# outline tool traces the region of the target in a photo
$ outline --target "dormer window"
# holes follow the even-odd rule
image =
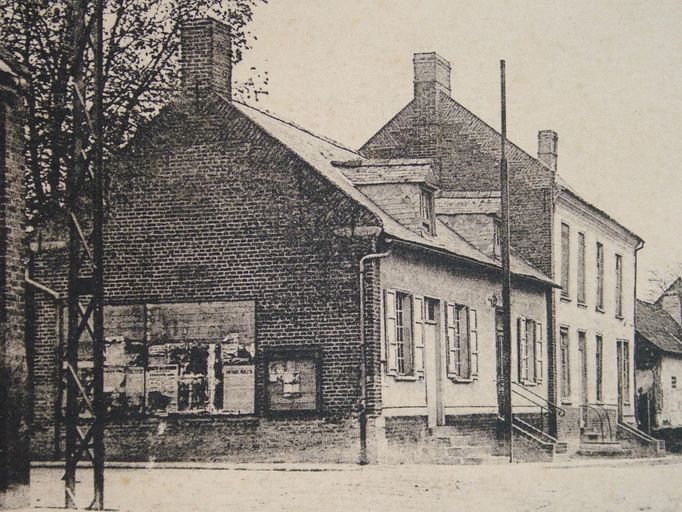
[[[432,191],[425,189],[421,189],[420,204],[421,227],[427,232],[433,236],[435,233],[434,204],[434,199]]]

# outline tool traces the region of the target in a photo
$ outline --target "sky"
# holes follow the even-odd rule
[[[435,51],[452,63],[452,97],[494,127],[499,127],[499,60],[506,59],[508,138],[534,156],[537,152],[537,130],[552,129],[559,134],[558,171],[581,195],[643,238],[647,244],[639,254],[639,295],[648,297],[650,271],[682,273],[682,239],[675,219],[682,219],[682,35],[682,1],[599,0],[601,1],[317,0],[273,0],[256,9],[250,31],[258,38],[234,74],[237,80],[246,78],[254,67],[269,74],[268,96],[260,96],[257,106],[357,149],[412,99],[412,54]]]

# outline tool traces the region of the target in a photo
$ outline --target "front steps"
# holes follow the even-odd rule
[[[471,465],[482,464],[502,464],[508,461],[507,457],[495,455],[495,446],[496,442],[493,436],[464,433],[456,427],[448,426],[440,426],[429,428],[429,443],[438,449],[439,456],[433,463],[446,464],[467,464]]]

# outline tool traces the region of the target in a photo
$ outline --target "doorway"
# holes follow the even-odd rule
[[[445,419],[443,402],[442,357],[442,347],[441,340],[442,320],[441,303],[438,299],[424,298],[424,349],[426,400],[427,404],[429,426],[440,426],[445,424]]]
[[[579,369],[580,367],[580,383],[581,427],[585,428],[587,425],[587,415],[588,393],[587,370],[587,358],[586,335],[586,331],[578,331]]]
[[[629,376],[630,372],[630,358],[629,342],[626,340],[617,340],[617,367],[618,377],[617,381],[618,397],[618,421],[622,421],[624,413],[624,406],[630,403],[630,380]]]

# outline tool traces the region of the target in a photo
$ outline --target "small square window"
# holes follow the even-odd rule
[[[437,322],[437,314],[439,302],[435,299],[425,298],[425,320],[429,322]]]

